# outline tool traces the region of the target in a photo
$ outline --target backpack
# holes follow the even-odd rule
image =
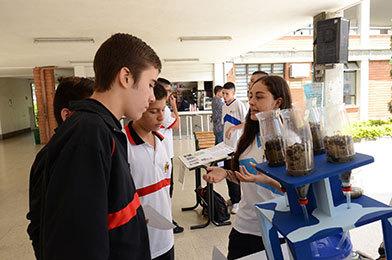
[[[230,219],[230,215],[224,198],[217,192],[213,190],[214,208],[214,218],[213,220],[218,223],[221,223],[226,221]],[[199,187],[195,189],[196,194],[201,198],[201,202],[200,203],[203,208],[202,215],[208,217],[208,208],[209,206],[207,202],[208,202],[208,192],[207,187]]]

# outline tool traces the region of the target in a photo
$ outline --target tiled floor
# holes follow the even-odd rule
[[[4,260],[25,259],[34,259],[32,249],[26,233],[27,221],[25,217],[28,206],[28,179],[29,169],[36,153],[41,147],[33,145],[33,135],[25,135],[16,138],[0,141],[0,259]],[[176,221],[185,227],[185,233],[175,235],[176,259],[182,260],[203,259],[211,259],[212,247],[216,246],[226,255],[227,249],[228,236],[231,226],[221,227],[210,226],[201,230],[189,230],[190,226],[204,221],[200,214],[200,207],[197,211],[181,212],[181,208],[194,205],[194,176],[188,172],[183,189],[178,182],[175,188],[173,207],[173,214]],[[392,198],[392,177],[390,173],[391,163],[390,149],[392,145],[391,138],[375,142],[360,143],[356,145],[357,151],[367,153],[375,156],[377,163],[364,167],[354,177],[354,182],[365,188],[367,194],[386,203]],[[376,257],[377,248],[381,241],[380,224],[376,223],[351,232],[351,236],[354,243],[354,247]],[[193,141],[186,139],[175,141],[176,154],[182,154],[194,150]],[[226,187],[225,183],[216,184],[216,190],[227,198]],[[179,176],[177,171],[179,162],[175,158],[175,176]]]

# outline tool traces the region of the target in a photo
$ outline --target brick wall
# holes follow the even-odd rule
[[[391,93],[392,80],[369,80],[369,119],[382,119],[387,118],[392,116],[389,112],[387,104],[390,100],[392,92]]]
[[[49,134],[50,138],[54,134],[54,130],[57,126],[57,123],[54,116],[54,108],[53,104],[55,91],[55,85],[54,68],[52,67],[50,68],[45,68],[44,70],[45,88],[46,94],[47,110],[48,116],[47,118],[49,126]]]
[[[392,80],[390,76],[390,72],[391,66],[388,61],[370,61],[369,64],[369,119],[383,119],[391,117],[391,115],[388,110],[387,104],[391,98],[392,92]]]
[[[369,64],[369,80],[384,80],[391,81],[390,72],[391,68],[391,64],[389,64],[389,61],[370,61]]]
[[[57,126],[54,115],[53,106],[53,101],[55,89],[54,67],[47,67],[43,68],[39,67],[35,67],[33,70],[34,81],[35,85],[35,94],[37,99],[38,117],[38,126],[40,133],[41,144],[46,144],[54,133],[54,130]]]

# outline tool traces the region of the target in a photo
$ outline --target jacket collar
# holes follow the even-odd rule
[[[72,110],[77,111],[86,111],[98,114],[105,122],[107,124],[111,127],[116,130],[121,130],[122,127],[119,121],[103,104],[98,101],[94,99],[84,99],[86,100],[75,101],[71,102],[70,107]]]

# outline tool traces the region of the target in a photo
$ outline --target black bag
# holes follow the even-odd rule
[[[214,218],[213,220],[218,223],[221,223],[226,221],[230,219],[230,215],[224,198],[218,193],[215,191],[213,191],[214,207]],[[196,194],[201,197],[201,203],[200,203],[203,208],[202,214],[205,216],[208,216],[208,206],[209,208],[208,201],[208,192],[207,187],[201,188],[203,187],[199,187],[195,189]]]

